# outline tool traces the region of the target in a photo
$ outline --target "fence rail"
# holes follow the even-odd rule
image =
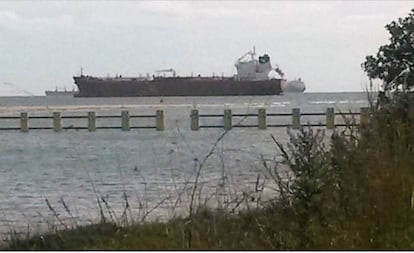
[[[321,127],[325,127],[328,129],[332,129],[336,127],[351,126],[360,125],[354,122],[350,123],[341,123],[335,122],[335,116],[339,116],[339,115],[347,117],[352,116],[360,116],[360,122],[366,121],[368,116],[369,108],[364,107],[360,108],[360,112],[335,112],[334,108],[327,108],[325,112],[309,112],[301,113],[299,108],[292,108],[292,113],[266,113],[266,108],[259,108],[258,113],[234,114],[233,115],[231,109],[225,109],[223,114],[199,114],[199,110],[193,109],[191,112],[191,130],[198,130],[201,128],[222,128],[226,129],[235,128],[251,128],[253,127],[261,129],[265,129],[269,127],[292,127],[294,130],[304,126]],[[325,122],[301,124],[301,116],[325,116]],[[257,124],[241,124],[239,123],[233,124],[233,117],[242,117],[246,118],[257,117]],[[205,125],[200,125],[200,118],[223,118],[223,124],[217,125],[213,125],[209,124]],[[282,123],[277,124],[267,123],[268,119],[273,117],[291,117],[291,122],[282,124]]]
[[[232,113],[231,109],[225,109],[223,114],[200,114],[198,109],[191,110],[190,119],[190,126],[191,130],[196,131],[202,128],[222,128],[226,129],[235,128],[252,128],[265,129],[269,127],[291,127],[296,130],[303,126],[324,127],[331,129],[338,127],[352,125],[358,125],[368,120],[369,114],[369,108],[362,107],[359,112],[335,112],[334,108],[327,108],[325,112],[309,112],[301,113],[299,108],[292,108],[292,113],[266,113],[266,108],[259,108],[257,113]],[[26,112],[21,112],[19,116],[0,116],[0,130],[8,131],[13,130],[24,132],[31,130],[51,130],[58,132],[65,130],[82,130],[95,131],[98,129],[120,129],[124,131],[128,131],[132,129],[155,129],[159,131],[165,130],[165,115],[163,110],[158,110],[152,115],[130,115],[128,111],[123,111],[118,115],[96,115],[96,112],[88,112],[87,115],[62,115],[61,112],[53,112],[53,114],[48,116],[39,116],[35,115],[31,116]],[[87,126],[77,126],[73,125],[65,126],[62,125],[62,119],[87,119]],[[96,119],[120,119],[120,125],[110,126],[96,126]],[[359,116],[359,122],[345,123],[335,122],[335,116],[339,115],[346,116]],[[325,122],[312,123],[308,122],[303,124],[301,122],[301,116],[325,116]],[[131,125],[130,119],[146,119],[154,119],[153,124],[149,126]],[[29,126],[29,120],[47,119],[51,120],[52,125],[44,126]],[[200,124],[200,118],[206,120],[209,118],[218,118],[222,119],[221,124]],[[15,127],[2,127],[3,120],[20,120],[20,125]],[[268,119],[274,119],[280,117],[291,117],[290,123],[268,123]],[[246,119],[256,117],[257,123],[251,123],[241,124],[240,116]],[[232,118],[237,118],[239,122],[234,123]]]

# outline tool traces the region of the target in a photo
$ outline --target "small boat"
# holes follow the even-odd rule
[[[68,96],[72,97],[79,92],[74,89],[74,88],[70,91],[66,90],[66,88],[63,90],[58,90],[57,86],[55,90],[46,90],[45,92],[46,96],[63,96],[67,97]]]
[[[301,79],[302,78],[297,78],[299,79],[289,81],[282,85],[282,91],[286,93],[301,93],[305,91],[306,87],[304,83]]]

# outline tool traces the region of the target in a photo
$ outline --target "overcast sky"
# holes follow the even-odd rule
[[[86,74],[97,76],[121,74],[125,76],[136,76],[160,69],[174,68],[180,76],[195,74],[209,75],[213,73],[231,75],[235,74],[234,61],[255,45],[257,54],[269,53],[273,65],[277,64],[285,72],[287,80],[302,77],[309,92],[336,91],[362,91],[368,83],[360,66],[366,55],[376,53],[380,45],[387,43],[389,36],[384,26],[399,17],[405,17],[414,6],[414,1],[216,1],[16,1],[2,1],[0,6],[0,95],[24,95],[23,91],[42,96],[47,89],[64,88],[70,89],[74,86],[72,77],[80,72],[81,65]]]

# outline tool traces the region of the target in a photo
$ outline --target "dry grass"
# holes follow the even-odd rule
[[[413,99],[411,95],[401,94],[377,108],[372,106],[372,116],[366,124],[356,127],[352,124],[343,129],[337,129],[328,139],[323,131],[310,128],[302,129],[297,134],[292,134],[290,143],[285,147],[274,140],[281,153],[273,162],[263,161],[263,165],[267,168],[266,180],[272,180],[277,187],[272,200],[265,202],[246,193],[246,198],[235,200],[232,207],[243,202],[255,202],[254,208],[236,209],[223,206],[213,210],[196,201],[197,185],[193,186],[191,193],[190,211],[188,216],[175,218],[165,223],[126,222],[122,223],[103,218],[100,224],[55,230],[43,235],[33,235],[26,237],[11,236],[2,249],[54,249],[58,250],[95,249],[293,249],[410,249],[414,247],[413,205],[414,167],[414,122],[409,104]],[[100,206],[103,217],[106,203]],[[128,199],[124,198],[126,211],[128,207]],[[52,213],[54,208],[49,203]],[[70,212],[66,205],[65,209]]]

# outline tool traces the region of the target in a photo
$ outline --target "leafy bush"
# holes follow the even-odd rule
[[[410,90],[414,85],[414,15],[414,8],[407,17],[398,19],[398,21],[393,21],[389,24],[385,26],[391,35],[389,44],[381,46],[380,47],[376,56],[367,56],[365,61],[362,66],[370,79],[378,78],[384,82],[384,90],[389,91],[401,90],[403,91]]]

